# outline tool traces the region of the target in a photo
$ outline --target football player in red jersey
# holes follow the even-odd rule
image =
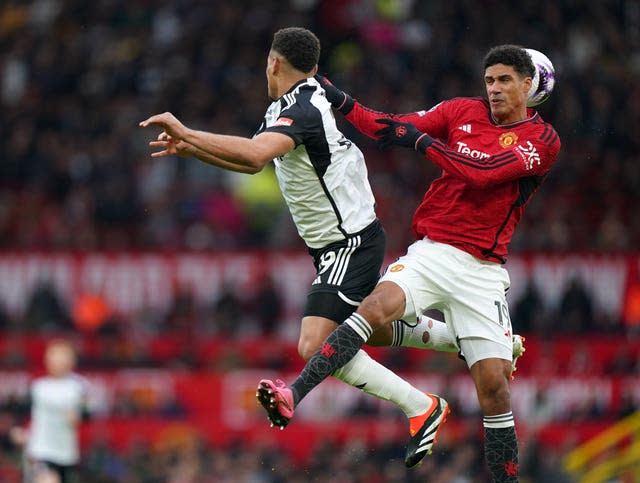
[[[323,78],[319,78],[325,87],[327,98],[360,131],[382,144],[409,147],[442,168],[442,175],[431,183],[413,218],[413,228],[416,238],[405,255],[391,265],[374,290],[350,317],[327,338],[325,346],[332,349],[319,352],[310,359],[300,375],[290,386],[273,386],[275,412],[281,407],[290,418],[301,399],[327,376],[347,362],[367,339],[372,330],[391,330],[395,319],[416,320],[425,310],[436,308],[443,312],[470,370],[484,418],[486,460],[495,482],[518,482],[518,444],[511,407],[509,383],[511,374],[512,330],[505,293],[510,283],[508,273],[502,266],[506,259],[510,240],[528,202],[556,161],[561,141],[552,126],[544,122],[535,110],[527,108],[527,96],[535,71],[530,56],[523,47],[503,44],[490,50],[484,60],[484,81],[487,98],[457,98],[442,102],[429,110],[401,115],[384,114],[364,107]],[[435,419],[416,435],[418,445],[432,444],[441,419]],[[280,403],[284,394],[293,402],[289,408]]]

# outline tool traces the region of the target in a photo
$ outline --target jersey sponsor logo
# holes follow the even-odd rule
[[[526,145],[520,145],[516,146],[515,151],[521,155],[525,163],[525,169],[529,170],[533,169],[534,165],[540,165],[540,156],[536,149],[530,141],[527,141]]]
[[[478,150],[472,149],[464,142],[456,142],[458,152],[474,159],[483,159],[491,157],[489,154]]]
[[[280,117],[280,118],[276,120],[273,126],[291,126],[293,123],[293,119],[285,117]]]
[[[508,132],[501,134],[499,137],[499,143],[502,148],[507,148],[512,146],[517,143],[518,139],[518,136],[513,132]]]
[[[461,130],[467,133],[471,133],[471,124],[465,124],[458,126],[457,130]]]
[[[404,269],[404,265],[400,264],[395,264],[397,265],[392,265],[390,268],[390,272],[398,272],[403,270]]]

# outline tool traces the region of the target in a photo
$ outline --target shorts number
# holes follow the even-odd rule
[[[498,313],[498,320],[499,324],[503,327],[505,326],[505,320],[510,327],[510,318],[508,309],[507,305],[496,299],[493,304],[497,307]]]
[[[336,259],[336,253],[333,251],[329,251],[322,254],[320,258],[318,274],[322,274],[328,270],[332,266]]]

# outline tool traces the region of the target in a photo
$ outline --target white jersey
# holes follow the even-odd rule
[[[70,375],[62,378],[44,377],[36,379],[33,383],[31,389],[32,408],[31,413],[31,424],[27,452],[29,457],[38,460],[42,460],[65,466],[78,464],[79,458],[79,449],[77,429],[76,424],[71,422],[71,418],[79,418],[85,401],[86,391],[86,382],[77,375]]]
[[[268,107],[263,124],[257,132],[278,132],[290,136],[296,143],[295,149],[274,161],[279,185],[299,234],[310,248],[321,248],[331,243],[345,239],[349,235],[361,231],[376,219],[374,198],[368,179],[368,174],[363,154],[355,144],[346,138],[337,128],[331,105],[326,98],[324,90],[314,78],[308,78],[297,83],[283,96]]]

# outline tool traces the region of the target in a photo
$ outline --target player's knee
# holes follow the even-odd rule
[[[489,400],[495,403],[502,403],[510,401],[510,392],[509,387],[506,381],[502,380],[497,380],[495,381],[491,381],[481,388],[480,392],[481,392],[484,398]]]
[[[305,338],[301,337],[298,343],[298,353],[303,360],[308,361],[319,348],[319,344],[314,340],[310,338]]]
[[[491,376],[482,378],[477,385],[478,398],[484,413],[488,413],[505,412],[510,410],[510,392],[508,378],[499,372]]]
[[[374,331],[382,330],[392,319],[388,320],[384,308],[383,301],[379,295],[374,293],[365,298],[362,302],[357,311],[361,315],[365,318]]]

